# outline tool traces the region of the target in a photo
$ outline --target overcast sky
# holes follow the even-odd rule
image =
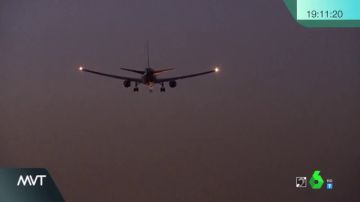
[[[47,167],[67,201],[126,201],[130,202],[157,201],[217,201],[235,202],[244,201],[360,201],[358,182],[360,178],[360,93],[360,31],[356,29],[305,29],[294,21],[282,1],[250,0],[246,1],[232,0],[156,0],[152,1],[86,0],[16,0],[1,0],[0,8],[0,167]],[[142,85],[138,94],[124,88],[121,81],[78,72],[76,67],[81,64],[100,71],[122,75],[135,76],[130,73],[121,71],[120,67],[143,69],[146,63],[145,44],[147,39],[151,44],[151,64],[153,68],[174,67],[175,71],[167,72],[163,76],[173,76],[207,70],[214,65],[221,65],[220,74],[178,81],[178,87],[160,95],[158,86],[152,94]],[[315,169],[320,169],[323,177],[335,179],[335,190],[329,191],[299,190],[295,188],[295,176],[310,176]]]

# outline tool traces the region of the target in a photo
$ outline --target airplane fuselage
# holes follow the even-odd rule
[[[142,77],[142,83],[149,86],[153,86],[154,83],[156,83],[156,77],[154,73],[154,70],[150,68],[146,68],[145,71],[145,72]]]

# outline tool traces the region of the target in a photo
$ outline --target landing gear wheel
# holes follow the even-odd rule
[[[134,92],[138,92],[139,91],[138,84],[139,83],[135,82],[135,86],[133,90]]]
[[[163,81],[161,84],[160,92],[165,92],[165,89]]]

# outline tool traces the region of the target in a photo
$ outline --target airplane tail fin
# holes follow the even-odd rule
[[[150,49],[149,40],[147,40],[146,48],[147,54],[147,67],[150,68]]]
[[[136,73],[140,74],[144,74],[146,72],[143,71],[131,69],[125,68],[120,68],[123,70]]]

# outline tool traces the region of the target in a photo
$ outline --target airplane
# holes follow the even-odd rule
[[[102,76],[123,80],[123,84],[125,88],[130,88],[132,81],[134,84],[133,92],[139,92],[138,84],[142,84],[148,87],[151,93],[155,84],[161,84],[160,92],[165,92],[165,87],[164,83],[168,82],[170,88],[175,88],[177,85],[177,80],[200,76],[212,73],[218,72],[220,71],[219,67],[215,67],[214,69],[198,73],[191,74],[180,76],[164,78],[158,78],[157,76],[161,73],[173,70],[173,68],[155,69],[151,68],[150,64],[149,47],[149,43],[147,43],[147,67],[144,71],[126,68],[120,68],[120,69],[142,75],[141,77],[137,78],[104,73],[86,68],[84,66],[80,66],[79,69],[82,72],[86,72]]]

